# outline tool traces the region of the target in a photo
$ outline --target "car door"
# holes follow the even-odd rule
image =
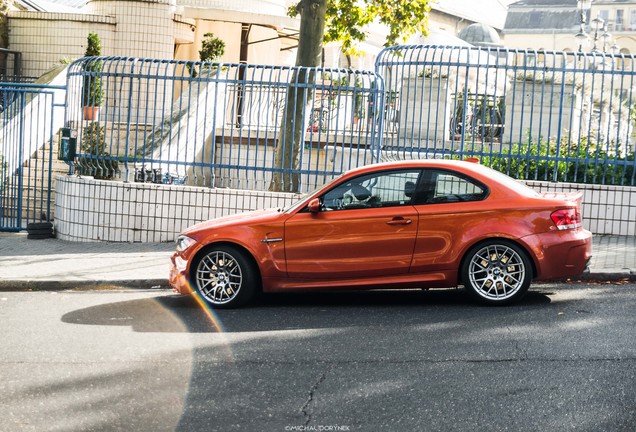
[[[288,275],[292,278],[327,279],[339,279],[387,276],[409,272],[417,231],[418,221],[417,212],[412,204],[412,196],[421,171],[417,170],[394,170],[364,175],[343,181],[321,196],[322,211],[314,214],[306,210],[293,215],[285,224],[285,250]]]
[[[451,268],[458,258],[467,241],[472,238],[474,232],[479,231],[488,218],[482,201],[487,197],[489,192],[486,186],[475,180],[458,172],[448,170],[426,169],[423,173],[419,184],[415,206],[419,216],[419,229],[416,241],[411,271],[417,273],[434,272]]]

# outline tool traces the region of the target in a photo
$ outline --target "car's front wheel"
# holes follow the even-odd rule
[[[257,271],[254,265],[244,252],[234,247],[225,245],[207,247],[193,262],[191,278],[198,294],[208,303],[216,308],[231,308],[241,306],[247,303],[255,295],[258,278]]]
[[[528,291],[532,278],[532,266],[526,252],[516,244],[505,240],[492,240],[475,246],[468,252],[461,268],[461,278],[468,293],[477,300],[489,304],[509,304],[518,300]]]

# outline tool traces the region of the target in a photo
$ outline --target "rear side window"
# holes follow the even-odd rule
[[[488,194],[487,188],[482,184],[473,179],[467,177],[454,172],[438,170],[427,170],[424,175],[422,188],[423,192],[423,202],[427,204],[463,202],[470,201],[476,201],[485,199]]]

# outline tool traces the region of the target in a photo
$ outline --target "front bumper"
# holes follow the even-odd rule
[[[187,261],[182,258],[177,252],[171,256],[171,264],[169,278],[169,283],[175,292],[183,294],[190,294],[193,292],[187,277]]]

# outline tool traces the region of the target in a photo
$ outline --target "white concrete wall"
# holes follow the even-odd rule
[[[217,21],[206,19],[195,19],[196,24],[195,31],[193,35],[194,43],[180,46],[175,56],[179,60],[200,61],[199,51],[205,34],[210,32],[225,42],[225,52],[217,61],[224,63],[240,63],[240,56],[242,28],[242,23]],[[289,55],[281,50],[281,41],[277,39],[278,34],[276,30],[265,26],[253,25],[250,30],[247,57],[247,64],[286,64],[280,62]]]
[[[178,234],[188,226],[213,218],[261,208],[283,207],[294,202],[298,197],[292,194],[183,186],[172,186],[144,183],[127,183],[111,181],[95,180],[89,177],[58,176],[55,203],[55,224],[58,239],[77,242],[94,241],[131,242],[173,242]]]
[[[287,8],[291,2],[287,0],[179,0],[179,5],[182,6],[217,9],[232,11],[239,11],[272,15],[285,16]]]
[[[86,10],[96,14],[116,17],[117,26],[113,54],[131,57],[167,59],[173,59],[175,34],[174,14],[176,9],[174,0],[136,0],[132,1],[120,0],[93,0],[86,4]]]
[[[450,131],[451,110],[453,103],[447,78],[432,78],[410,77],[404,79],[400,93],[402,98],[401,102],[398,134],[399,140],[428,142],[433,143],[437,146],[441,143],[448,142],[448,146],[452,145]]]
[[[175,0],[156,1],[150,0],[91,0],[79,13],[52,13],[25,11],[9,11],[9,21],[10,43],[9,49],[22,52],[23,75],[38,77],[65,58],[73,60],[83,56],[86,48],[88,33],[93,32],[98,34],[102,43],[102,55],[112,55],[147,58],[170,59],[174,57],[175,42],[188,44],[194,41],[193,21],[176,14]]]
[[[529,132],[534,143],[541,141],[545,143],[551,138],[558,136],[569,136],[573,140],[577,140],[579,135],[585,135],[587,131],[581,129],[582,111],[582,100],[581,93],[574,94],[571,86],[566,87],[562,93],[560,86],[531,81],[524,83],[517,81],[513,89],[506,91],[504,142],[525,142]]]
[[[292,194],[218,188],[209,188],[185,186],[175,186],[95,180],[88,177],[58,176],[55,198],[55,225],[59,239],[70,241],[157,242],[172,242],[183,229],[196,223],[218,217],[250,210],[285,206],[295,201],[298,197]],[[546,192],[584,191],[583,206],[583,216],[584,226],[595,234],[636,235],[636,207],[629,204],[636,201],[636,188],[608,186],[542,182],[527,182],[535,189]]]
[[[63,59],[76,59],[84,56],[87,43],[87,37],[90,32],[97,32],[102,42],[102,54],[107,55],[112,55],[115,41],[115,18],[111,16],[84,14],[71,14],[17,11],[9,11],[10,49],[22,52],[22,59],[23,75],[27,76],[38,77],[56,65]]]

